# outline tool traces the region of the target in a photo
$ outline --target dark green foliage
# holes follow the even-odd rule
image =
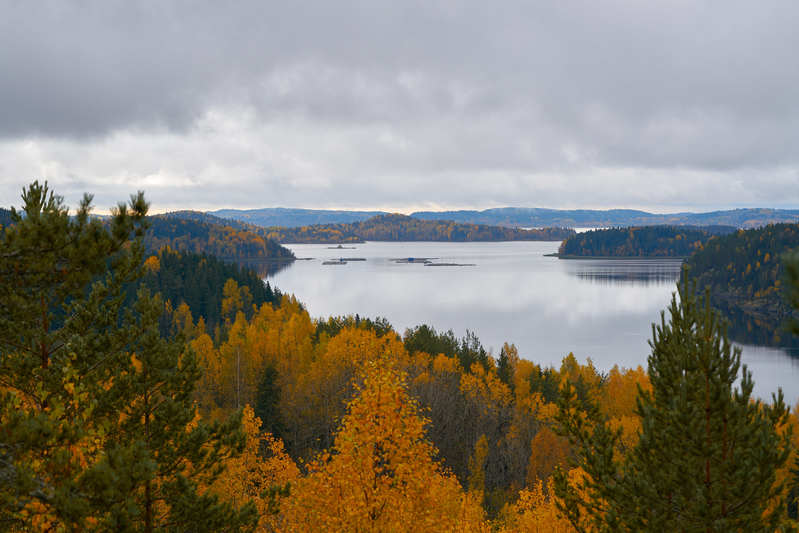
[[[560,257],[685,257],[698,250],[712,237],[717,234],[734,232],[736,228],[701,228],[682,226],[648,226],[644,227],[614,228],[589,231],[572,236],[563,242],[559,250]]]
[[[679,286],[679,302],[673,297],[669,311],[670,319],[653,328],[652,352],[647,363],[653,392],[639,391],[637,411],[643,425],[637,445],[623,458],[618,451],[620,433],[611,430],[595,404],[580,405],[573,387],[565,387],[560,396],[558,422],[577,450],[577,462],[591,477],[585,483],[588,499],[578,496],[562,472],[556,476],[556,492],[563,501],[562,510],[575,525],[591,523],[600,531],[775,531],[784,515],[786,502],[780,486],[775,485],[776,470],[784,465],[791,450],[791,433],[778,431],[787,421],[788,412],[780,390],[769,405],[751,398],[753,382],[744,365],[738,387],[734,386],[739,375],[741,350],[730,345],[722,324],[706,298],[700,306],[692,288]]]
[[[782,259],[785,254],[799,247],[799,224],[775,224],[752,230],[742,231],[714,239],[687,260],[690,275],[695,279],[699,291],[710,289],[712,305],[725,313],[732,321],[731,335],[737,340],[777,345],[785,345],[796,341],[786,334],[785,323],[795,316],[784,289],[786,272]]]
[[[261,430],[272,434],[276,436],[282,436],[284,428],[281,418],[279,406],[281,393],[278,381],[278,373],[274,366],[268,364],[264,370],[259,382],[254,409],[255,416],[261,419],[262,423]]]
[[[183,342],[163,339],[159,332],[159,321],[164,311],[160,297],[152,298],[144,288],[136,299],[134,329],[140,333],[129,347],[132,353],[125,372],[119,372],[111,390],[121,407],[116,414],[121,419],[109,434],[105,444],[107,452],[86,474],[87,484],[92,488],[97,481],[96,502],[106,510],[101,523],[104,529],[118,531],[151,531],[168,525],[169,529],[181,531],[216,531],[220,529],[238,529],[255,521],[255,508],[250,504],[237,510],[200,488],[211,484],[219,473],[223,458],[242,452],[246,439],[240,430],[241,417],[211,425],[195,421],[194,389],[200,375],[199,364],[191,351],[184,351]],[[124,493],[110,492],[104,485],[108,471],[124,483]]]
[[[238,229],[228,225],[221,225],[199,220],[167,215],[149,216],[150,229],[144,241],[148,251],[155,252],[166,246],[179,251],[198,253],[203,253],[230,260],[260,259],[281,260],[290,260],[294,258],[293,253],[262,234],[263,230],[253,228],[245,229]]]
[[[154,293],[160,293],[164,300],[171,302],[173,309],[185,302],[189,307],[195,320],[201,316],[205,320],[208,331],[212,331],[217,325],[221,325],[223,321],[221,304],[224,284],[229,279],[236,281],[239,287],[247,287],[252,298],[252,303],[259,307],[266,302],[276,306],[280,305],[282,294],[277,288],[273,288],[252,271],[205,254],[183,253],[162,249],[157,255],[159,266],[157,270],[148,269],[140,283]],[[135,288],[131,287],[129,294],[130,301],[135,293]]]
[[[315,340],[318,341],[324,334],[329,338],[336,336],[343,328],[352,327],[373,331],[379,337],[394,332],[393,328],[386,318],[382,317],[378,317],[374,319],[366,318],[362,318],[357,314],[344,316],[330,317],[325,321],[321,320],[317,321],[316,325]]]
[[[450,357],[456,355],[459,345],[459,343],[452,330],[445,332],[439,333],[432,327],[424,324],[414,328],[406,330],[403,337],[403,342],[408,353],[424,352],[433,355],[443,354]]]
[[[265,230],[270,238],[282,243],[347,243],[367,241],[498,241],[552,241],[561,240],[574,234],[573,230],[562,228],[550,228],[526,230],[513,228],[459,223],[448,221],[427,221],[397,214],[378,215],[367,220],[358,222],[307,226],[296,228],[272,227]]]
[[[539,392],[545,401],[553,403],[557,401],[559,397],[560,378],[558,373],[555,369],[551,368],[540,368],[530,374],[529,380],[531,387],[531,392]],[[575,388],[578,392],[578,398],[582,404],[587,397],[587,393],[586,386],[580,376],[575,383]]]
[[[513,369],[508,356],[504,347],[500,351],[497,361],[497,375],[500,380],[501,381],[512,388],[513,386]]]
[[[422,325],[406,330],[402,340],[408,353],[424,352],[433,355],[443,354],[449,357],[457,357],[460,364],[465,371],[469,372],[473,364],[478,363],[488,370],[493,370],[493,361],[474,332],[467,330],[466,335],[459,340],[455,336],[452,330],[439,333],[433,327],[426,325]]]

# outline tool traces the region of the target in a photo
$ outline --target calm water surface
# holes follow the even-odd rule
[[[625,367],[646,366],[652,323],[660,320],[660,312],[668,306],[680,268],[679,260],[561,260],[543,255],[557,251],[559,242],[439,243],[399,243],[373,242],[355,245],[355,249],[332,249],[327,245],[289,245],[298,258],[315,258],[307,261],[297,261],[269,279],[284,292],[294,293],[316,317],[350,314],[387,318],[398,331],[425,323],[439,330],[452,329],[460,337],[468,329],[475,332],[486,347],[496,354],[504,341],[515,343],[522,357],[542,364],[559,366],[561,359],[571,351],[582,361],[589,357],[600,370],[607,371],[616,364]],[[791,404],[799,400],[799,359],[790,357],[784,350],[743,345],[743,360],[753,371],[756,395],[767,398],[780,386]],[[471,264],[476,266],[427,266],[417,263],[395,263],[395,258],[435,258],[432,262]],[[345,257],[367,259],[340,266],[321,265],[323,261]]]

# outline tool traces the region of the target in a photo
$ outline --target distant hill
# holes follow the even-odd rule
[[[574,234],[573,230],[561,228],[548,228],[537,230],[525,230],[494,226],[458,223],[447,221],[425,221],[398,214],[376,216],[364,221],[355,222],[350,224],[336,224],[305,226],[298,228],[267,228],[267,236],[282,243],[346,243],[368,241],[453,241],[461,242],[472,241],[515,241],[519,240],[542,241],[555,241],[564,239]]]
[[[265,227],[296,227],[337,223],[350,223],[365,220],[375,216],[388,213],[377,211],[349,211],[282,208],[265,208],[248,210],[224,209],[210,212],[210,214],[227,219],[233,219]]]
[[[731,322],[731,336],[737,340],[767,344],[783,345],[797,342],[783,330],[784,323],[793,313],[785,298],[782,256],[789,251],[799,249],[799,224],[773,224],[762,228],[736,232],[732,234],[715,238],[686,260],[691,278],[695,279],[700,292],[709,287],[713,306],[725,312]]]
[[[688,226],[648,226],[640,227],[600,229],[573,235],[564,241],[559,250],[559,254],[561,258],[604,257],[686,257],[703,247],[713,236],[734,233],[736,228],[729,226],[696,227]]]
[[[686,212],[667,214],[655,214],[643,211],[624,209],[600,210],[560,210],[556,209],[503,207],[476,211],[465,210],[453,211],[423,211],[412,213],[411,217],[423,220],[448,220],[465,223],[512,227],[603,227],[626,226],[673,225],[709,226],[713,225],[734,226],[738,228],[751,228],[763,226],[770,223],[799,222],[799,210],[762,209],[758,208],[726,210],[701,213]],[[210,212],[218,217],[234,219],[262,226],[298,227],[308,225],[336,223],[352,223],[388,213],[373,211],[346,211],[276,208],[245,210],[226,209]]]
[[[643,211],[619,209],[607,210],[562,210],[535,208],[498,208],[477,211],[419,212],[410,215],[416,218],[428,220],[446,219],[455,221],[508,226],[537,227],[557,226],[562,227],[603,227],[626,226],[677,225],[704,226],[718,225],[745,228],[759,227],[769,223],[786,222],[799,222],[799,210],[753,209],[739,209],[701,213],[692,213],[654,214]]]
[[[292,252],[266,237],[262,228],[245,229],[240,225],[219,219],[221,223],[212,223],[213,217],[200,213],[196,216],[182,212],[178,214],[162,214],[149,217],[150,227],[145,237],[145,244],[149,250],[156,252],[166,246],[178,251],[212,255],[226,260],[290,260],[294,258]]]

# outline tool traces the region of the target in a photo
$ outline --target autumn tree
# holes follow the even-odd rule
[[[404,374],[388,365],[374,362],[367,364],[357,395],[349,404],[332,449],[310,465],[310,475],[297,483],[286,506],[287,531],[335,530],[340,531],[434,531],[452,530],[478,531],[485,526],[479,504],[463,491],[454,476],[445,472],[434,460],[435,450],[425,437],[424,430],[427,420],[419,415],[416,403],[407,393]]]
[[[785,464],[791,449],[790,432],[784,429],[788,414],[780,390],[769,405],[751,397],[753,382],[750,373],[744,365],[738,386],[741,351],[730,344],[717,314],[709,306],[707,295],[700,305],[692,287],[684,283],[679,286],[679,300],[674,296],[669,309],[670,321],[663,316],[659,325],[653,327],[652,351],[647,363],[652,392],[640,389],[636,410],[641,419],[641,434],[636,446],[624,457],[619,457],[617,446],[622,431],[610,428],[596,404],[589,404],[587,414],[583,413],[573,388],[567,385],[561,396],[560,423],[576,447],[579,464],[588,476],[573,484],[562,474],[557,476],[556,491],[563,502],[562,509],[575,526],[588,518],[599,531],[774,531],[784,518],[785,498],[781,484],[775,482],[777,470]]]

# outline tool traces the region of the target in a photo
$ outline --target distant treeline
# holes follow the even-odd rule
[[[149,217],[150,227],[145,238],[145,244],[149,250],[155,252],[167,246],[175,250],[196,253],[203,253],[226,259],[236,260],[247,259],[262,259],[289,260],[294,258],[292,252],[272,240],[249,229],[244,229],[241,224],[233,222],[240,227],[213,223],[211,219],[222,220],[212,216],[205,220],[167,214]]]
[[[349,243],[367,241],[432,241],[455,242],[480,241],[516,241],[520,240],[541,241],[550,241],[561,240],[574,234],[573,230],[562,228],[549,228],[528,230],[493,226],[457,223],[448,221],[425,221],[398,214],[376,216],[365,221],[343,224],[313,225],[296,228],[267,228],[267,237],[282,243]]]
[[[647,226],[643,227],[615,228],[589,231],[571,236],[560,246],[559,255],[564,258],[573,257],[686,257],[703,247],[714,235],[727,234],[735,231],[735,227],[721,226],[700,227],[682,226]]]
[[[266,283],[253,271],[221,260],[206,254],[184,253],[165,248],[147,259],[145,263],[145,274],[139,285],[147,288],[153,293],[160,293],[165,301],[169,301],[173,309],[177,310],[183,302],[187,305],[195,319],[202,318],[210,334],[227,319],[232,320],[236,316],[226,316],[226,311],[223,307],[223,301],[225,297],[237,299],[242,304],[237,307],[245,310],[247,315],[254,306],[259,307],[266,302],[279,307],[282,297],[282,292]],[[131,289],[129,297],[133,301],[135,294]]]
[[[799,248],[799,224],[776,224],[757,229],[742,231],[713,239],[704,248],[687,259],[690,276],[696,280],[699,292],[709,288],[713,305],[733,319],[733,330],[743,321],[746,330],[762,330],[757,334],[770,344],[782,344],[786,337],[783,326],[786,319],[792,315],[784,293],[784,268],[782,259],[785,253]]]

